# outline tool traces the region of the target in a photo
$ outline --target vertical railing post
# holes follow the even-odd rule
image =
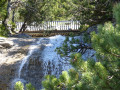
[[[42,30],[44,30],[44,23],[45,23],[44,21],[41,25]]]
[[[63,30],[65,30],[64,20],[63,23]]]
[[[77,20],[77,31],[79,28],[79,22]]]
[[[57,28],[56,23],[56,22],[55,20],[55,25],[54,29],[56,30],[56,26]]]
[[[60,29],[61,31],[61,22],[59,20]]]
[[[74,24],[74,21],[72,19],[72,23],[71,30],[75,29],[73,28]]]
[[[64,30],[64,25],[62,20],[62,30]]]
[[[56,21],[56,30],[58,30],[58,21]]]
[[[65,30],[67,30],[66,22],[66,20],[64,24],[65,26]]]
[[[76,30],[76,21],[74,21],[74,30]]]
[[[49,28],[49,21],[47,21],[47,29],[46,30],[50,29]]]
[[[49,20],[47,23],[47,30],[49,30]]]
[[[55,22],[54,20],[53,30],[55,27]]]

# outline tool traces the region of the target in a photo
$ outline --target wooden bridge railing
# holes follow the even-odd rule
[[[30,25],[28,25],[26,30],[29,31],[35,31],[48,30],[72,30],[70,29],[74,30],[78,30],[80,27],[80,22],[78,21],[48,21],[41,24],[37,25],[36,26],[35,22]],[[16,22],[16,30],[20,30],[21,26],[22,26],[23,22]]]

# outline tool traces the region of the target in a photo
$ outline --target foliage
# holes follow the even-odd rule
[[[26,90],[35,90],[34,85],[33,87],[31,83],[27,83],[29,84],[26,84]]]
[[[17,81],[19,82],[16,82],[15,87],[14,85],[15,90],[24,90],[24,86],[22,82],[21,81]]]
[[[105,23],[103,22],[108,21],[110,20],[111,22],[112,16],[112,9],[114,2],[114,0],[78,0],[80,1],[74,0],[76,1],[78,6],[76,8],[73,13],[74,17],[78,20],[80,20],[81,24],[81,26],[80,30],[85,31],[83,30],[87,30],[87,28],[93,25],[99,24],[101,23]]]
[[[8,35],[8,30],[5,30],[5,26],[1,24],[0,27],[0,36],[2,36],[3,37]]]
[[[6,14],[6,7],[7,1],[5,0],[1,0],[0,3],[0,21],[3,20]]]
[[[93,59],[92,58],[87,60],[87,61],[82,60],[81,55],[80,53],[76,53],[71,55],[71,59],[70,61],[72,65],[74,68],[69,70],[68,72],[64,71],[60,77],[58,78],[48,75],[43,82],[44,89],[47,90],[119,90],[120,86],[120,49],[119,44],[120,46],[120,39],[119,41],[120,35],[120,16],[119,18],[120,12],[120,4],[119,4],[114,7],[113,12],[114,17],[116,20],[117,24],[113,26],[113,24],[109,22],[104,24],[104,27],[103,25],[99,25],[98,27],[98,31],[97,35],[94,31],[91,35],[92,39],[91,40],[93,49],[96,51],[96,57],[98,60],[98,62],[97,62]]]
[[[83,41],[83,37],[82,36],[79,38],[72,36],[70,37],[66,37],[66,38],[63,43],[62,46],[63,47],[60,47],[56,48],[57,53],[61,55],[61,56],[65,56],[70,57],[70,55],[73,53],[77,53],[75,52],[80,53],[83,55],[86,51],[88,49],[93,49],[89,46],[91,45],[89,45],[85,42],[91,41],[89,39],[87,40],[88,37],[86,37]]]
[[[7,12],[6,10],[7,6],[7,1],[5,0],[1,0],[0,3],[0,22],[1,20],[0,25],[0,36],[7,36],[8,30],[6,30],[5,25],[2,24],[2,22],[6,16]]]
[[[75,37],[68,38],[70,37],[66,37],[66,39],[65,39],[63,44],[62,47],[60,47],[56,48],[57,53],[61,55],[62,56],[69,56],[70,51],[72,53],[73,52],[77,52],[78,50],[79,47],[80,49],[80,44],[79,46],[80,40],[78,39],[73,38]]]
[[[41,18],[39,14],[40,11],[38,10],[41,9],[37,7],[41,7],[39,5],[40,1],[39,3],[38,0],[34,1],[35,0],[28,0],[24,2],[23,7],[22,7],[19,9],[20,17],[24,19],[24,21],[28,23],[28,25],[35,21],[35,22],[40,20]],[[39,20],[39,18],[40,18],[40,19]]]
[[[67,20],[71,19],[72,14],[70,14],[70,10],[74,8],[71,7],[72,0],[49,0],[51,1],[46,0],[44,1],[45,5],[43,7],[43,12],[45,16],[45,20],[51,21],[54,20]]]
[[[65,20],[69,18],[71,14],[70,15],[67,13],[70,8],[71,10],[71,6],[68,4],[66,4],[70,1],[72,4],[72,1],[71,0],[64,0],[66,1],[62,0],[35,0],[37,1],[31,0],[29,0],[25,2],[27,4],[21,8],[20,7],[19,13],[20,11],[20,16],[25,19],[23,20],[26,21],[27,19],[27,23],[30,24],[33,22],[35,22],[42,23],[40,22],[45,21],[60,20]]]
[[[20,81],[19,81],[15,83],[14,89],[17,90],[24,90],[25,87],[24,86],[22,82]],[[29,84],[26,84],[26,90],[35,90],[34,85],[33,87],[31,83],[27,83]]]

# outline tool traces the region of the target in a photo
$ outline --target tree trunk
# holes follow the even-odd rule
[[[27,28],[26,23],[26,22],[25,20],[19,32],[23,33],[26,29]]]
[[[12,24],[13,22],[11,30],[13,32],[16,32],[14,30],[15,28],[14,21],[15,9],[13,10],[12,19]]]

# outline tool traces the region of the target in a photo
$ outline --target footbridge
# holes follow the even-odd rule
[[[30,26],[29,24],[26,29],[23,33],[29,34],[30,35],[34,37],[43,37],[47,36],[62,35],[69,35],[78,34],[81,32],[79,30],[80,26],[80,22],[78,21],[48,21],[46,22],[45,22],[41,24],[37,25],[34,23],[33,22]],[[21,22],[17,23],[16,22],[17,28],[15,29],[19,30],[21,28],[22,24],[22,22],[20,23]]]
[[[32,36],[33,37],[44,37],[58,35],[62,35],[69,36],[75,34],[77,35],[81,32],[78,30],[42,30],[38,31],[27,31],[23,32],[25,33]]]

